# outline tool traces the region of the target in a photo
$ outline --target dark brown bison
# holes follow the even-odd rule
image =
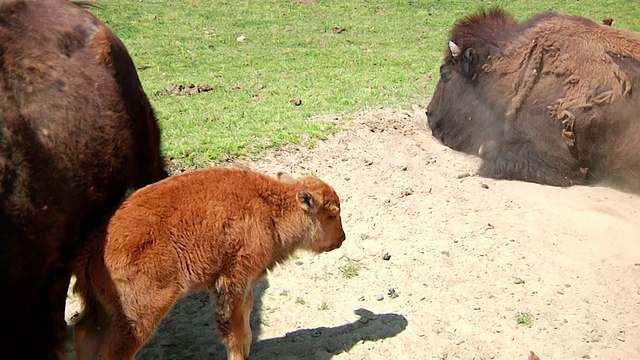
[[[474,14],[460,21],[453,27],[440,72],[441,76],[427,111],[428,123],[434,136],[451,148],[482,157],[479,175],[501,179],[514,179],[558,186],[581,184],[604,180],[633,191],[640,191],[640,96],[634,86],[640,85],[640,34],[618,29],[581,17],[555,13],[544,13],[520,23],[499,8]]]
[[[160,152],[160,132],[150,104],[141,86],[133,63],[124,46],[112,31],[81,6],[62,0],[2,0],[0,4],[0,286],[2,293],[0,300],[2,337],[0,348],[1,357],[8,359],[51,359],[59,357],[65,335],[64,308],[70,273],[67,267],[68,261],[87,233],[105,220],[122,199],[128,188],[138,188],[167,176]]]
[[[267,269],[284,260],[296,249],[305,249],[320,253],[340,247],[345,238],[340,215],[340,200],[332,187],[315,177],[304,177],[296,180],[285,174],[278,174],[278,179],[244,169],[214,168],[176,175],[134,192],[119,208],[110,220],[105,231],[99,231],[97,237],[105,242],[88,242],[84,256],[77,257],[73,266],[77,279],[75,290],[80,293],[85,305],[81,318],[74,328],[76,359],[97,359],[100,351],[106,359],[120,360],[133,359],[138,350],[150,337],[159,323],[178,299],[198,290],[209,289],[216,297],[215,311],[217,324],[231,360],[243,360],[248,357],[252,339],[249,317],[253,306],[252,284]]]

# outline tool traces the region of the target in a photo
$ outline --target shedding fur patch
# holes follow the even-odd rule
[[[100,26],[93,35],[91,39],[91,46],[94,52],[96,59],[99,63],[105,64],[109,66],[113,66],[113,61],[111,55],[111,43],[109,33],[109,29],[104,26]]]
[[[524,29],[520,34],[502,46],[500,53],[492,55],[483,69],[488,72],[493,72],[515,76],[512,100],[507,111],[507,120],[513,120],[534,86],[543,74],[565,79],[563,83],[564,92],[563,97],[557,99],[548,105],[549,113],[563,125],[563,137],[569,146],[575,146],[576,142],[574,131],[576,110],[591,110],[596,105],[607,104],[628,96],[632,89],[632,83],[629,76],[612,58],[612,54],[640,60],[640,37],[635,33],[600,24],[581,17],[558,14],[554,14]]]

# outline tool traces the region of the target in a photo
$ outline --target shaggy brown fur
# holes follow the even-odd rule
[[[587,19],[566,15],[547,16],[543,21],[534,21],[512,40],[502,46],[498,56],[493,56],[484,64],[484,71],[507,75],[513,74],[520,77],[513,87],[513,98],[507,114],[516,114],[536,82],[548,75],[564,80],[563,96],[548,106],[551,114],[559,119],[568,115],[560,115],[570,108],[586,108],[612,102],[628,95],[631,90],[631,84],[628,74],[607,54],[615,54],[625,57],[640,59],[640,38],[638,34],[601,25]],[[585,54],[577,61],[576,54]]]
[[[479,173],[490,177],[523,180],[563,186],[594,180],[609,180],[624,188],[640,191],[640,143],[634,140],[640,136],[640,100],[632,87],[640,81],[640,34],[611,27],[580,17],[554,13],[542,13],[520,24],[501,9],[475,14],[459,22],[452,30],[451,38],[462,54],[456,59],[447,47],[439,83],[427,112],[432,133],[445,144],[455,149],[471,153],[479,153],[484,161]]]
[[[6,330],[0,341],[1,357],[9,359],[57,359],[65,335],[64,308],[70,275],[66,266],[70,256],[93,228],[119,204],[129,187],[137,188],[167,176],[160,153],[160,133],[151,107],[137,77],[135,68],[124,46],[110,29],[81,7],[62,0],[6,0],[0,2],[0,285],[2,289],[0,327]]]
[[[158,324],[179,298],[200,289],[209,289],[216,297],[215,315],[218,327],[228,351],[228,359],[239,360],[248,357],[252,338],[249,317],[253,303],[252,284],[266,270],[285,259],[298,248],[319,252],[329,251],[339,247],[345,238],[341,223],[339,198],[331,187],[317,178],[307,177],[295,180],[282,173],[277,179],[244,169],[218,168],[180,174],[143,188],[132,194],[113,215],[106,228],[106,235],[98,233],[97,238],[105,238],[103,246],[91,249],[77,259],[76,269],[77,281],[75,290],[84,300],[85,308],[75,328],[76,359],[96,359],[100,351],[106,359],[133,359],[136,352],[150,337]]]

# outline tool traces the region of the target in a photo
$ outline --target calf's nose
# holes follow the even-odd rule
[[[344,242],[346,238],[346,235],[343,230],[341,233],[340,239],[337,242],[335,247],[333,248],[335,249],[341,247],[342,243]]]

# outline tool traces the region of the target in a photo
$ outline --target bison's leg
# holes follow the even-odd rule
[[[60,359],[64,349],[64,342],[67,328],[64,316],[65,305],[67,292],[70,280],[70,276],[64,266],[55,261],[48,267],[46,276],[42,281],[44,284],[40,289],[35,306],[31,308],[29,316],[32,321],[29,325],[32,329],[26,329],[28,334],[32,335],[37,339],[34,343],[38,349],[29,348],[25,350],[25,358]],[[40,351],[45,354],[37,355]]]
[[[49,266],[45,279],[40,280],[44,283],[40,288],[35,302],[24,320],[28,325],[29,328],[24,328],[25,332],[20,335],[28,338],[32,335],[33,342],[31,347],[22,348],[24,358],[53,359],[60,359],[64,348],[64,340],[66,333],[66,324],[64,318],[64,312],[66,297],[70,276],[66,274],[62,266],[56,265]],[[15,344],[7,344],[10,346],[15,346]]]
[[[64,349],[64,343],[67,332],[67,325],[65,321],[65,311],[66,301],[70,280],[70,275],[66,267],[56,263],[51,270],[51,277],[49,281],[49,302],[51,310],[49,314],[53,328],[53,334],[57,352],[61,354]]]
[[[253,291],[250,286],[244,301],[244,344],[243,342],[244,355],[247,359],[249,357],[252,340],[252,336],[253,336],[250,323],[250,316],[253,306],[254,297],[253,296]]]
[[[544,139],[540,139],[540,143],[535,143],[525,138],[510,138],[498,141],[490,141],[482,145],[479,152],[483,162],[478,172],[482,176],[499,179],[519,180],[555,186],[568,186],[585,183],[585,174],[581,169],[576,159],[572,156],[567,148],[561,144],[553,142],[544,143]]]
[[[24,236],[14,225],[13,221],[0,209],[0,252],[0,284],[4,292],[0,296],[0,307],[2,311],[0,318],[0,326],[6,330],[0,342],[0,359],[59,359],[63,349],[65,332],[64,311],[66,291],[64,284],[68,285],[68,278],[63,268],[50,253],[55,253],[55,245],[58,240],[54,237],[47,237],[37,233],[31,236]],[[38,239],[31,243],[28,238]],[[37,245],[41,240],[41,247]]]
[[[245,319],[247,293],[244,291],[235,292],[218,289],[215,293],[216,297],[215,314],[217,325],[223,341],[227,350],[228,360],[245,360],[247,356],[244,351],[245,337],[245,328],[246,324]]]

